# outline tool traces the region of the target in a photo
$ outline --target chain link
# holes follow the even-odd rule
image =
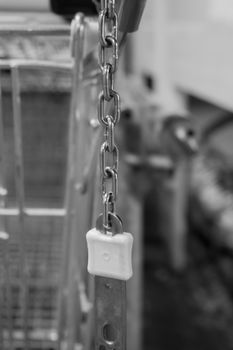
[[[119,94],[115,91],[114,90],[110,90],[110,94],[111,98],[108,102],[108,100],[105,98],[104,91],[101,92],[99,96],[99,104],[98,117],[100,124],[104,127],[108,127],[107,117],[106,114],[106,110],[111,108],[111,105],[107,106],[109,101],[110,102],[113,100],[112,116],[114,125],[114,126],[119,122],[120,118],[120,98]]]
[[[107,63],[104,67],[102,71],[102,81],[104,98],[106,101],[110,101],[112,97],[112,93],[111,92],[113,89],[113,81],[112,70],[111,72],[112,67],[111,64]]]
[[[117,145],[115,143],[115,127],[120,118],[120,96],[114,89],[114,80],[117,69],[119,56],[118,53],[118,16],[115,7],[115,0],[101,0],[101,7],[99,17],[99,61],[102,77],[102,90],[99,95],[98,110],[98,119],[104,130],[104,141],[101,147],[100,154],[100,163],[101,185],[103,204],[103,228],[105,233],[111,229],[111,224],[109,220],[110,213],[115,214],[116,203],[118,190],[118,167],[119,153]]]
[[[100,12],[99,21],[100,33],[100,37],[99,37],[101,45],[104,47],[108,47],[109,45],[109,41],[108,43],[107,37],[110,36],[116,40],[117,42],[117,33],[118,21],[116,12],[111,9],[112,13],[106,8],[104,10]],[[109,35],[106,35],[106,31],[107,31],[112,34]],[[110,12],[111,18],[109,15]]]

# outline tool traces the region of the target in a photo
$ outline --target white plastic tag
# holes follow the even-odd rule
[[[95,228],[89,230],[86,236],[88,249],[88,273],[99,276],[113,278],[121,280],[128,280],[132,275],[132,253],[133,237],[130,233],[124,232],[119,234],[113,235],[105,234]]]

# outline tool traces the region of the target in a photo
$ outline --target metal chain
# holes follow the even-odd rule
[[[114,90],[115,74],[117,70],[118,62],[118,16],[115,7],[115,0],[101,0],[101,4],[99,16],[99,61],[102,77],[102,91],[100,92],[98,104],[98,119],[104,130],[104,141],[101,147],[100,154],[100,164],[101,186],[103,202],[103,228],[105,232],[111,230],[111,224],[109,220],[109,214],[111,213],[115,214],[116,203],[118,190],[118,163],[119,153],[117,145],[115,143],[115,127],[120,118],[120,95]]]

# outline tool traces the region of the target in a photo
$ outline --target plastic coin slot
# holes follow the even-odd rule
[[[113,345],[117,337],[117,334],[115,328],[110,324],[108,323],[103,326],[103,337],[106,343],[110,345]]]

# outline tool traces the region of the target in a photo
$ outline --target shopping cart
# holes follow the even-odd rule
[[[93,225],[99,211],[99,200],[96,196],[97,153],[102,141],[102,136],[96,116],[100,75],[98,60],[97,39],[98,26],[96,18],[77,14],[72,22],[71,28],[66,24],[55,23],[35,25],[33,17],[29,23],[17,25],[0,24],[0,36],[15,41],[15,35],[32,38],[38,48],[37,53],[28,59],[6,54],[0,60],[1,81],[0,123],[0,254],[2,271],[0,281],[1,285],[0,302],[0,348],[5,350],[53,349],[62,350],[91,349],[93,345],[93,314],[96,308],[96,301],[101,300],[102,305],[110,306],[112,298],[103,295],[97,287],[94,299],[94,282],[86,272],[86,251],[85,234]],[[112,54],[113,63],[118,60],[118,47],[121,48],[127,33],[137,30],[146,0],[125,0],[117,2],[117,9],[119,17],[119,37],[113,37],[114,47]],[[71,38],[71,55],[62,60],[58,49],[49,61],[39,53],[43,43],[35,37],[45,37],[49,40],[54,40],[59,37]],[[52,94],[44,100],[28,94],[23,90],[36,91],[40,97],[40,87],[54,90],[61,81],[66,92],[71,90],[69,113],[63,109],[62,95],[56,97],[52,108],[48,109]],[[124,347],[126,342],[125,326],[118,322],[117,331],[123,341],[113,342],[110,334],[99,334],[99,350],[110,348],[118,349]],[[126,320],[126,298],[118,288],[114,288],[114,302],[119,300],[122,318]],[[108,3],[109,10],[113,17],[108,18],[112,24],[112,31],[114,36],[118,30],[112,13],[114,1]],[[54,202],[43,201],[44,197],[49,198],[53,184],[57,184],[55,197],[60,193]],[[35,177],[37,181],[45,171],[48,183],[41,186],[35,185]],[[140,326],[130,334],[135,343],[133,348],[139,347],[138,335]],[[99,40],[104,40],[105,48],[99,51],[104,55],[106,44],[104,18],[101,14],[103,35]],[[111,325],[96,321],[100,331],[106,333]],[[117,318],[117,307],[103,316],[105,322],[110,316]],[[131,307],[131,314],[138,318],[138,308]],[[131,287],[138,291],[139,279]],[[38,160],[43,153],[44,168]],[[48,114],[53,114],[53,128]],[[115,286],[123,286],[122,281],[118,280]],[[28,43],[20,43],[18,47],[24,48]],[[101,2],[94,0],[98,10]],[[54,117],[55,106],[59,118]],[[29,168],[33,177],[27,175]],[[112,108],[110,103],[105,112]],[[63,12],[58,5],[57,12]],[[35,118],[40,112],[42,117]],[[61,6],[64,2],[57,1]],[[13,3],[9,2],[10,10]],[[65,143],[66,130],[68,135]],[[64,201],[60,200],[63,193]],[[59,205],[59,199],[63,205]],[[55,168],[51,169],[53,163]]]
[[[0,60],[1,79],[0,142],[0,230],[1,283],[0,308],[0,348],[5,350],[22,349],[73,349],[81,346],[90,347],[92,339],[90,335],[92,325],[91,317],[88,313],[93,295],[92,286],[86,274],[86,251],[83,233],[91,226],[95,209],[94,188],[97,181],[92,181],[96,171],[96,151],[100,136],[95,116],[99,75],[97,59],[89,47],[96,37],[97,25],[95,18],[87,18],[79,13],[72,22],[71,43],[72,58],[63,61],[55,58],[51,60],[40,59],[6,58]],[[28,163],[24,156],[24,151],[31,148],[38,149],[34,146],[39,139],[35,138],[33,144],[27,144],[28,130],[39,128],[40,120],[32,116],[26,123],[24,113],[28,102],[34,105],[35,111],[30,111],[36,113],[37,104],[35,95],[31,101],[23,91],[28,83],[24,81],[24,71],[28,71],[36,89],[40,89],[40,80],[48,86],[48,76],[52,74],[56,79],[51,81],[56,85],[57,75],[61,75],[68,92],[71,91],[69,115],[63,116],[63,128],[56,136],[61,138],[51,144],[49,140],[44,140],[44,151],[47,155],[47,164],[51,168],[59,163],[58,171],[65,174],[61,167],[66,165],[66,182],[60,177],[60,183],[64,181],[64,205],[47,204],[41,200],[40,188],[31,200],[25,190],[28,186],[25,165],[35,167],[38,162]],[[63,36],[68,42],[70,35],[70,25],[62,24],[23,25],[0,25],[0,35],[12,41],[12,36],[19,35],[23,37],[45,37],[52,41]],[[46,178],[53,182],[57,182],[56,170],[52,169],[54,178],[49,177],[48,172]],[[59,161],[62,154],[67,157],[67,162]],[[13,124],[9,121],[11,117],[11,103]],[[15,184],[10,183],[14,175]],[[9,146],[11,136],[14,142]],[[61,149],[61,143],[63,147],[67,139],[67,145]]]

